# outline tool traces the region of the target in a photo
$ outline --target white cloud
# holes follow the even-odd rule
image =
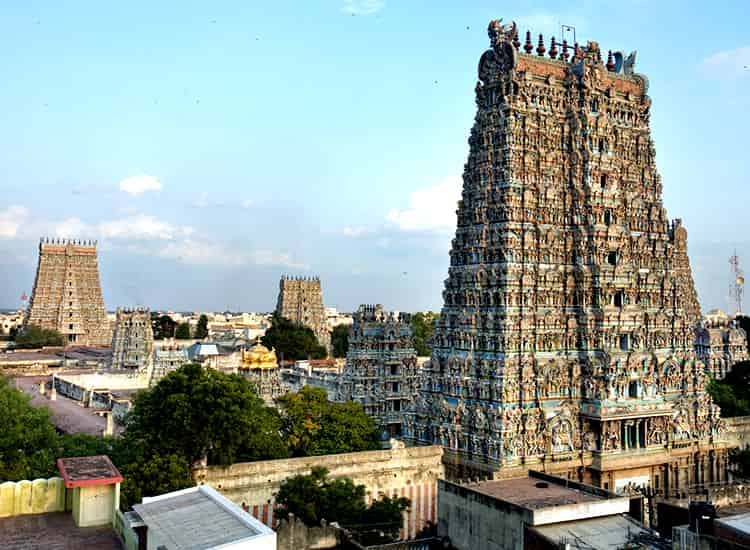
[[[287,253],[280,253],[266,250],[250,251],[228,248],[221,244],[213,242],[209,243],[193,239],[183,239],[183,240],[166,244],[159,252],[159,256],[180,261],[187,264],[237,267],[250,264],[265,266],[280,266],[289,268],[307,270],[310,266],[292,260],[291,255]]]
[[[179,227],[157,219],[151,216],[141,214],[127,217],[100,224],[98,228],[100,233],[103,237],[115,239],[158,240],[171,240],[183,236],[188,236],[193,233],[193,229],[189,227]]]
[[[163,187],[160,181],[156,177],[149,175],[143,174],[134,176],[128,177],[120,181],[119,186],[120,190],[134,196],[137,196],[150,191],[161,191]]]
[[[241,206],[242,208],[247,209],[251,208],[254,205],[254,201],[250,200],[251,199],[247,199],[243,201],[242,200]]]
[[[56,224],[54,231],[55,236],[59,238],[77,238],[91,231],[83,221],[76,217],[70,217]]]
[[[344,0],[344,4],[342,7],[342,12],[351,15],[370,15],[379,11],[385,7],[385,0]]]
[[[713,75],[723,77],[733,77],[746,75],[750,75],[750,46],[745,46],[734,49],[722,51],[715,53],[704,59],[701,65],[704,72]]]
[[[12,238],[16,236],[20,227],[27,219],[29,212],[27,208],[17,205],[12,205],[0,211],[0,238]]]
[[[361,236],[368,232],[365,228],[359,227],[352,227],[348,226],[343,229],[344,236],[354,238]]]
[[[436,185],[415,191],[410,195],[409,208],[403,210],[391,209],[386,216],[386,225],[401,231],[410,232],[452,232],[455,228],[457,202],[460,198],[462,186],[462,178],[455,176],[445,178]]]

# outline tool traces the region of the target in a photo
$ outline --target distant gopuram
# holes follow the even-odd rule
[[[501,475],[531,467],[556,472],[619,492],[647,486],[663,495],[727,478],[726,429],[718,408],[705,393],[706,375],[693,345],[700,314],[687,253],[687,232],[680,220],[670,221],[662,204],[662,187],[649,128],[650,106],[647,77],[634,72],[635,53],[603,52],[595,41],[583,46],[540,40],[533,45],[530,32],[521,43],[515,24],[489,24],[490,48],[480,58],[476,91],[477,112],[469,140],[469,153],[443,297],[444,304],[434,336],[432,358],[424,373],[416,420],[407,435],[418,442],[443,444],[452,476]]]
[[[111,345],[112,349],[111,368],[125,368],[139,370],[150,370],[153,365],[153,332],[149,308],[117,308],[116,316]]]
[[[353,324],[349,333],[349,347],[345,365],[341,378],[340,398],[344,401],[353,401],[361,403],[366,413],[374,418],[383,439],[402,436],[402,427],[406,422],[406,415],[412,411],[419,388],[417,356],[413,343],[413,331],[408,314],[386,311],[381,304],[373,305],[361,305],[353,317]]]
[[[110,346],[112,336],[103,301],[99,277],[96,241],[86,241],[55,239],[41,239],[39,246],[39,257],[34,286],[24,320],[24,326],[34,325],[59,331],[70,344],[93,346]]]
[[[330,333],[327,327],[321,284],[319,277],[293,277],[281,276],[280,287],[276,309],[276,314],[306,326],[313,330],[320,344],[328,350],[330,349]]]

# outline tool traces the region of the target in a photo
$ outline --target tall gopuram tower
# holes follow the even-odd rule
[[[59,331],[71,344],[94,346],[110,346],[112,336],[103,301],[99,278],[96,241],[86,241],[55,239],[41,239],[39,246],[39,257],[34,286],[24,321],[24,326],[34,325]]]
[[[444,305],[434,337],[432,358],[423,375],[423,389],[409,436],[420,443],[442,443],[449,472],[456,477],[483,472],[509,476],[525,468],[545,469],[617,491],[644,485],[669,493],[692,485],[726,478],[727,453],[719,411],[705,392],[705,371],[694,350],[694,337],[700,313],[687,253],[687,233],[680,220],[669,221],[662,203],[662,193],[649,126],[650,106],[647,78],[634,72],[635,54],[602,53],[596,41],[581,47],[539,39],[536,48],[527,32],[523,48],[515,26],[494,21],[489,25],[490,47],[480,58],[476,91],[477,112],[469,140],[470,147],[444,293]]]
[[[322,294],[321,283],[319,277],[292,277],[282,276],[280,282],[280,289],[277,302],[276,313],[281,316],[311,328],[317,337],[319,344],[328,349],[330,348],[330,333],[327,326]]]
[[[345,366],[342,372],[340,398],[345,401],[353,401],[361,403],[366,413],[375,419],[376,424],[384,439],[401,436],[407,417],[413,410],[413,404],[419,390],[417,355],[413,345],[413,331],[409,314],[386,311],[381,304],[373,305],[361,305],[353,317],[353,324],[349,333],[349,346]]]

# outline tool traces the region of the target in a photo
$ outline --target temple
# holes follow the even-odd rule
[[[106,314],[100,285],[96,245],[96,241],[85,241],[54,239],[41,239],[39,246],[39,257],[34,286],[24,321],[24,326],[34,325],[46,329],[56,330],[62,334],[68,343],[81,345],[100,346],[110,346],[112,334]]]
[[[353,401],[361,403],[366,413],[374,418],[383,439],[400,436],[419,389],[417,357],[413,344],[413,332],[408,315],[385,311],[381,304],[373,305],[361,305],[353,317],[354,321],[349,334],[349,348],[344,369],[342,373],[340,396],[343,401]]]
[[[250,381],[255,387],[257,393],[268,406],[272,406],[275,399],[285,393],[280,377],[276,353],[273,349],[270,350],[261,344],[259,336],[254,344],[248,351],[242,350],[242,361],[238,372]]]
[[[150,370],[153,365],[153,352],[154,348],[153,333],[149,309],[145,308],[126,309],[117,308],[112,341],[112,347],[111,368],[125,368],[139,370]]]
[[[293,321],[304,325],[312,329],[320,345],[329,350],[330,346],[330,333],[327,325],[322,293],[321,283],[319,277],[292,277],[282,276],[277,303],[276,314]]]
[[[406,436],[420,444],[439,443],[445,448],[450,477],[515,475],[528,468],[543,469],[617,492],[645,486],[665,494],[727,478],[726,428],[717,408],[705,392],[706,376],[694,344],[700,311],[687,253],[687,232],[680,220],[669,221],[662,203],[662,188],[649,127],[651,104],[646,77],[635,72],[635,53],[603,52],[595,41],[583,46],[539,38],[535,48],[528,31],[522,45],[515,25],[494,21],[489,25],[490,48],[480,58],[476,91],[477,113],[471,133],[442,309],[413,424],[407,427]]]

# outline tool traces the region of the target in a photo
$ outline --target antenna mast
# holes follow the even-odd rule
[[[729,259],[730,269],[733,280],[730,286],[729,296],[730,300],[730,308],[735,308],[735,315],[740,315],[742,312],[742,298],[744,290],[744,275],[739,266],[739,258],[735,250],[734,254]]]

